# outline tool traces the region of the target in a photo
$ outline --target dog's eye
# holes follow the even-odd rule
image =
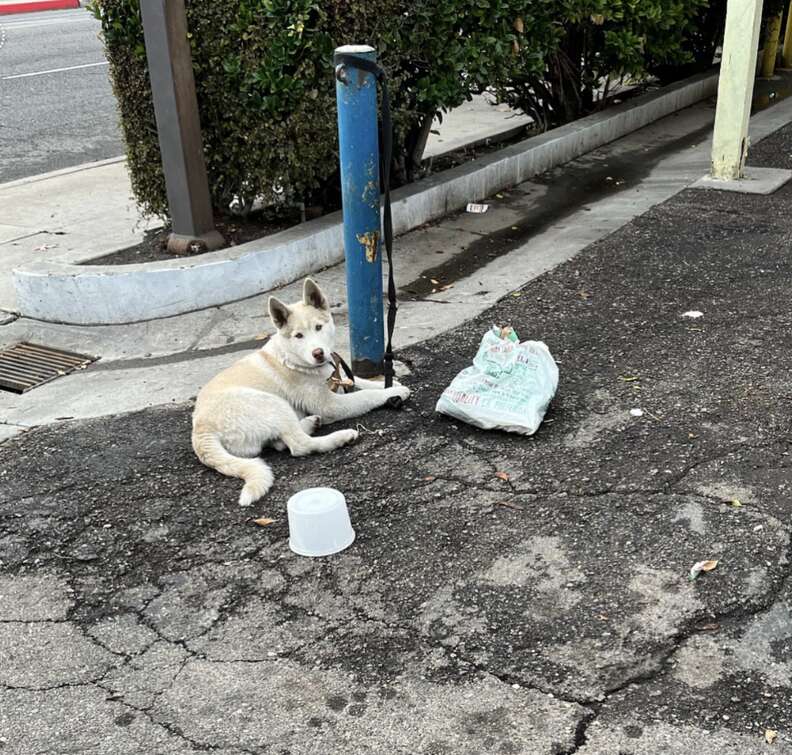
[[[302,339],[303,338],[303,334],[301,333],[296,333],[294,337],[298,339]]]
[[[322,325],[321,324],[317,324],[315,329],[317,330],[315,331],[321,331],[322,327]]]

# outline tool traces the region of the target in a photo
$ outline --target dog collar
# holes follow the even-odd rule
[[[300,365],[290,362],[281,349],[280,349],[275,341],[271,340],[267,344],[272,346],[272,351],[270,352],[275,359],[288,369],[305,374],[311,374],[318,369],[329,365],[332,366],[332,362],[324,362],[314,366],[304,365]]]

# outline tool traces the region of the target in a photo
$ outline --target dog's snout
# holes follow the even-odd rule
[[[323,362],[325,359],[325,354],[323,349],[317,348],[312,351],[312,355],[317,362]]]

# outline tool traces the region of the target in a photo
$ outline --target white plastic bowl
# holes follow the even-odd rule
[[[290,535],[289,548],[298,555],[312,557],[328,556],[343,550],[351,545],[355,538],[355,533],[351,524],[344,495],[339,490],[321,487],[303,490],[292,496],[287,503],[287,509]]]

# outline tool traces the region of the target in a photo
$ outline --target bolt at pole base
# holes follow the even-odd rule
[[[218,249],[225,246],[225,240],[221,234],[216,230],[212,230],[199,236],[171,233],[168,238],[167,247],[167,252],[177,255],[183,255],[198,254]]]

